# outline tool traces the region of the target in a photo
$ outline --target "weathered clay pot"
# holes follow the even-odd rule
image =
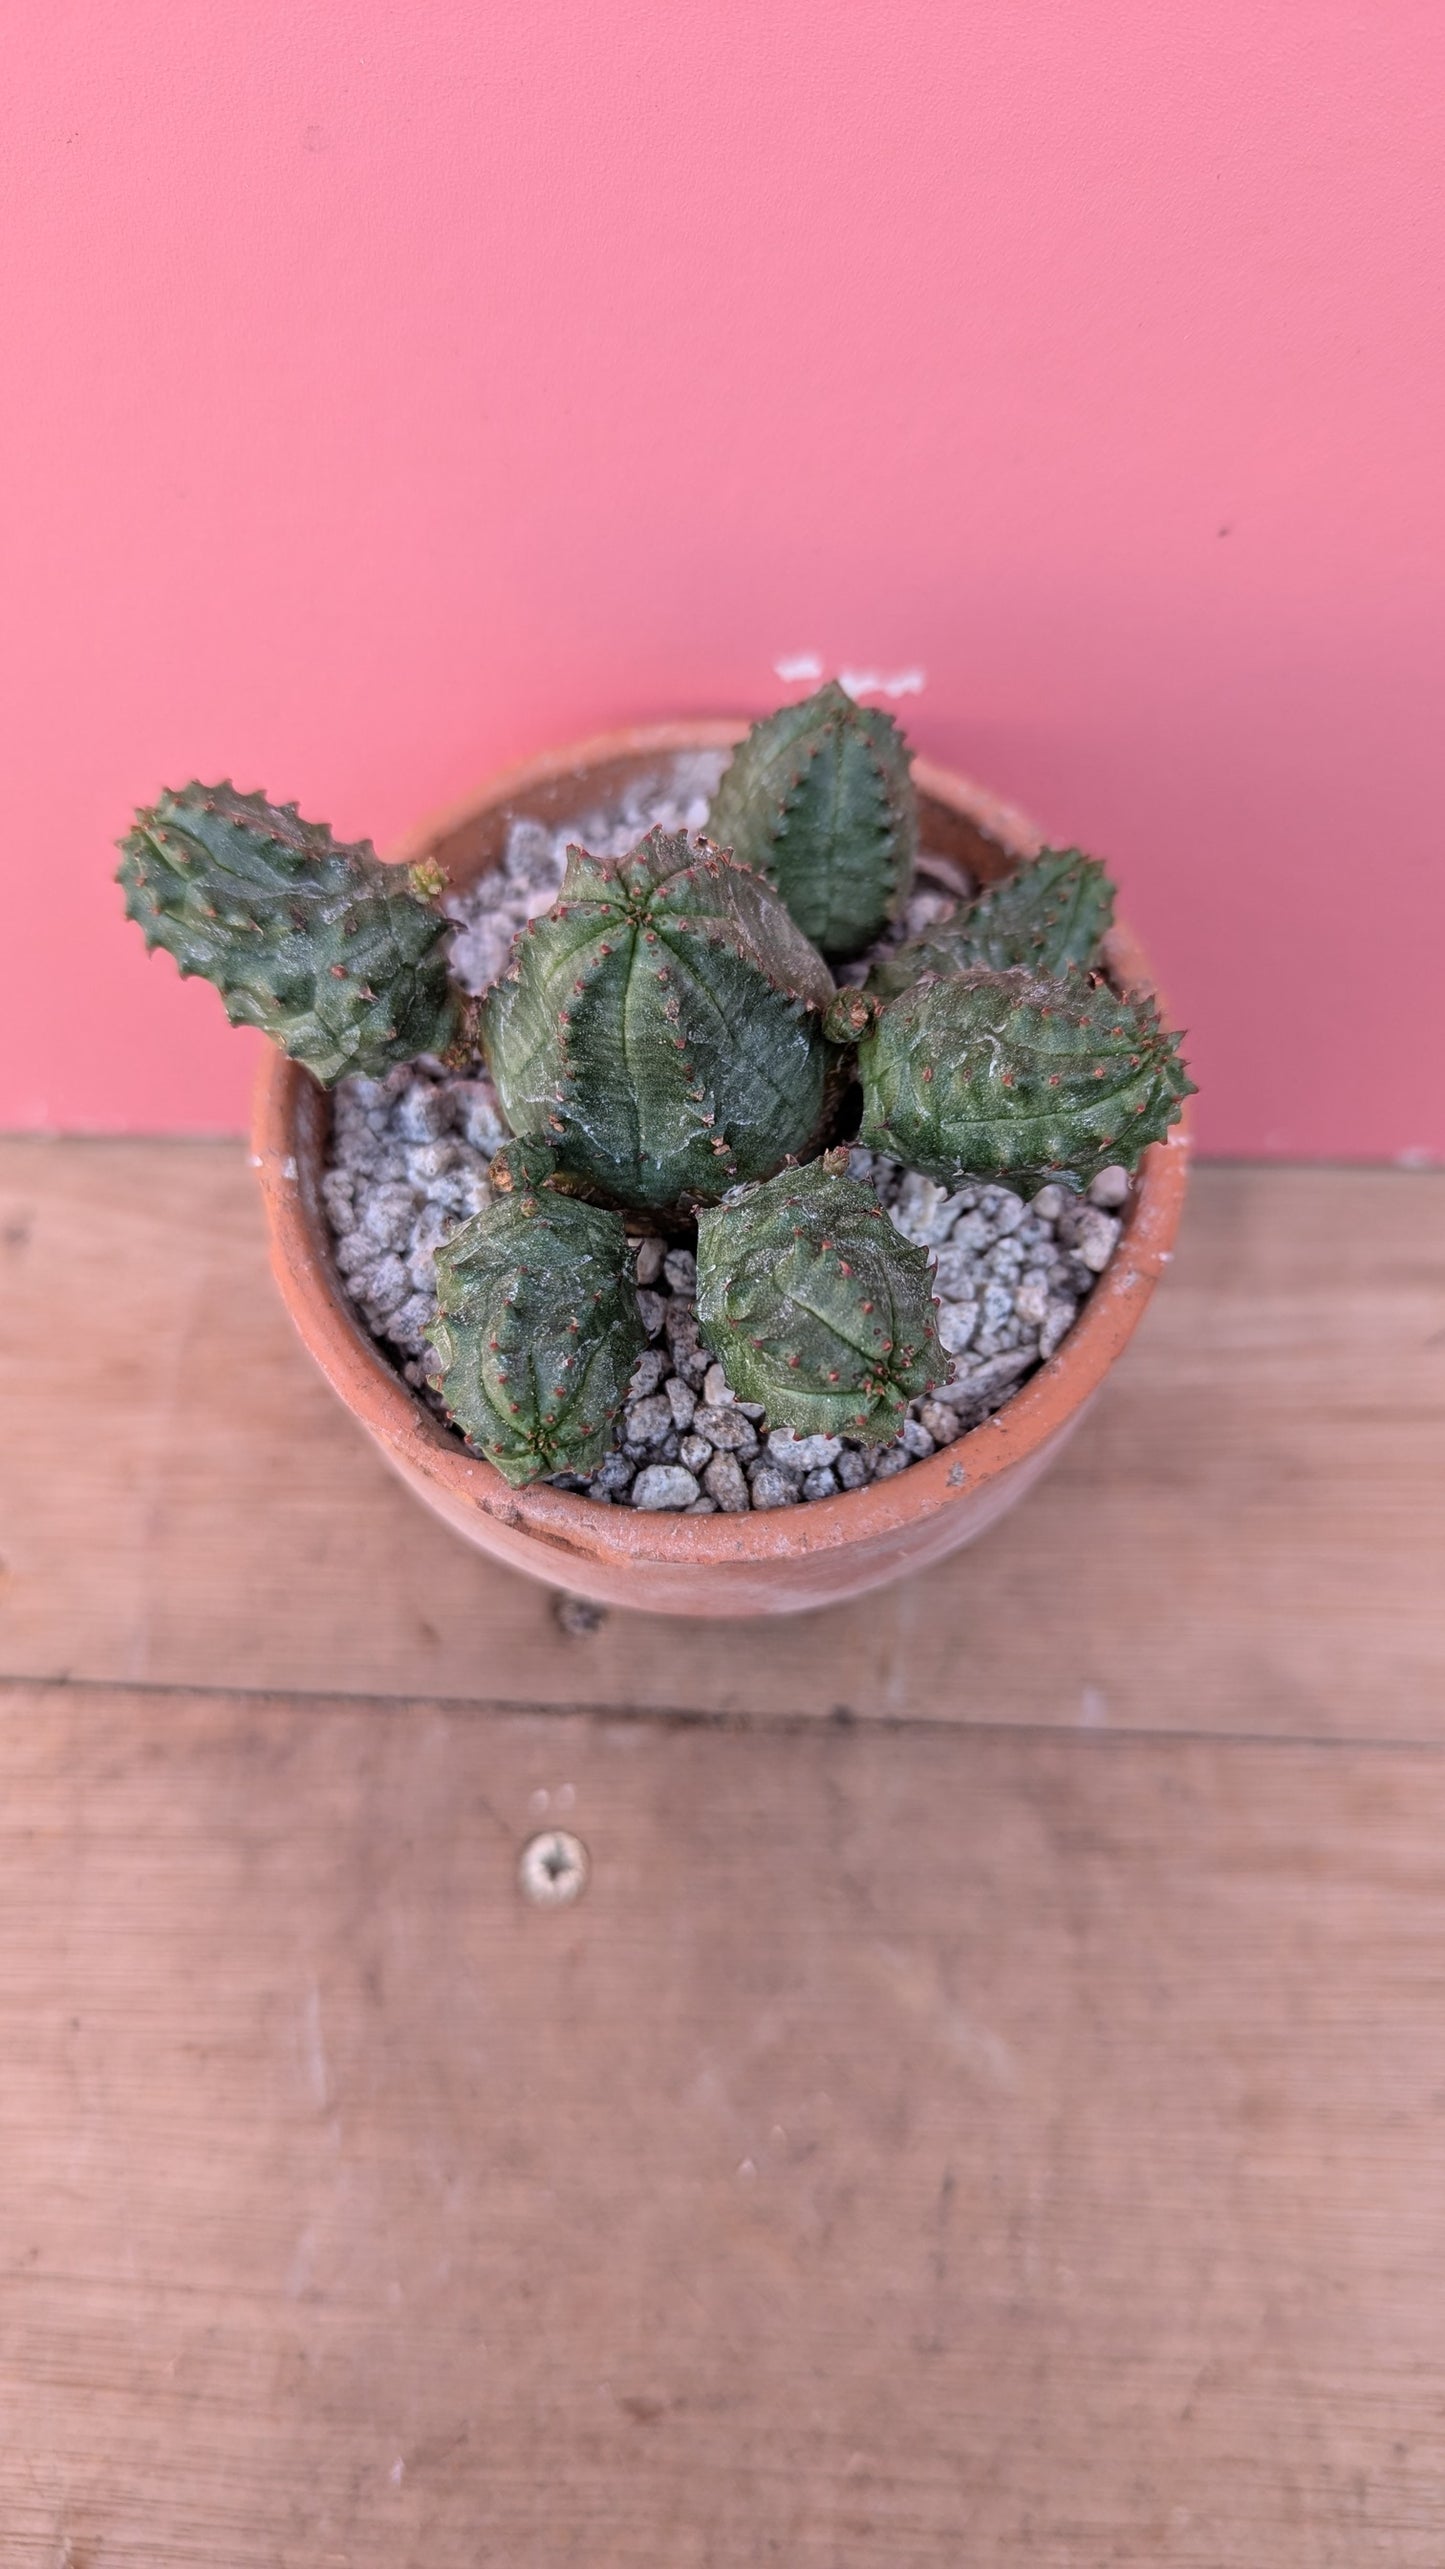
[[[1185,1128],[1148,1150],[1117,1253],[1056,1355],[994,1417],[945,1450],[889,1480],[825,1501],[777,1511],[695,1518],[604,1506],[542,1484],[515,1491],[489,1463],[471,1456],[410,1391],[349,1308],[334,1267],[321,1194],[329,1099],[309,1075],[275,1052],[266,1059],[256,1089],[254,1152],[269,1221],[273,1269],[298,1332],[335,1391],[413,1492],[469,1543],[558,1587],[609,1604],[706,1618],[792,1612],[851,1596],[936,1561],[979,1535],[1027,1491],[1063,1445],[1137,1324],[1176,1233],[1189,1163]],[[555,823],[583,812],[670,752],[731,744],[745,724],[695,720],[606,734],[502,772],[471,797],[420,826],[393,853],[400,861],[435,855],[458,886],[501,861],[509,819],[522,812]],[[956,774],[917,760],[925,850],[961,860],[980,880],[996,879],[1040,843],[1025,819]],[[1124,985],[1149,986],[1152,976],[1134,939],[1120,926],[1110,938],[1110,965]]]

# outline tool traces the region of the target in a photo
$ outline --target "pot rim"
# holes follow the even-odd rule
[[[1173,1248],[1192,1153],[1189,1116],[1145,1152],[1114,1255],[1058,1350],[990,1419],[893,1478],[798,1507],[700,1517],[611,1506],[539,1482],[515,1490],[487,1460],[469,1453],[393,1369],[344,1296],[319,1189],[329,1101],[309,1072],[269,1046],[256,1082],[251,1150],[267,1217],[273,1273],[302,1341],[337,1394],[385,1448],[451,1499],[562,1553],[615,1565],[707,1565],[792,1560],[872,1542],[969,1498],[1057,1437],[1089,1401],[1131,1336]],[[480,788],[419,823],[388,853],[393,862],[414,862],[462,829],[542,788],[577,780],[608,763],[734,743],[749,726],[742,717],[660,723],[606,732],[497,771]],[[998,849],[1002,863],[1035,853],[1042,835],[1024,815],[950,769],[915,758],[919,794],[950,812]],[[1157,991],[1144,952],[1121,923],[1108,937],[1107,960],[1125,987]]]

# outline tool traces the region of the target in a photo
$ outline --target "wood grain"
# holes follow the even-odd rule
[[[861,1717],[1321,1736],[1438,1737],[1445,1698],[1445,1623],[1438,1606],[1445,1541],[1445,1177],[1404,1172],[1203,1168],[1175,1270],[1101,1402],[1046,1485],[970,1552],[892,1591],[792,1623],[695,1629],[617,1613],[585,1637],[560,1632],[548,1594],[470,1554],[396,1488],[292,1342],[269,1284],[244,1156],[230,1143],[0,1143],[0,1391],[6,1430],[0,1490],[0,1672],[303,1691],[421,1692],[453,1700],[825,1714],[842,1704]]]
[[[246,1170],[225,1145],[0,1144],[0,2516],[0,2569],[1009,2569],[1437,2569],[1444,2558],[1445,1656],[1438,1587],[1445,1517],[1445,1181],[1393,1173],[1204,1171],[1172,1287],[1052,1481],[973,1552],[889,1596],[793,1625],[698,1630],[615,1614],[589,1634],[562,1630],[546,1595],[467,1554],[393,1486],[292,1345],[265,1276]],[[575,1909],[538,1912],[516,1886],[526,1836],[560,1820],[585,1837],[593,1878]]]
[[[571,2569],[990,2569],[1265,2569],[1437,2569],[1444,2552],[1445,1758],[1431,1751],[803,1723],[707,1724],[25,1687],[0,1690],[0,2563],[65,2569]],[[519,1845],[561,1814],[591,1848],[592,1887],[573,1910],[539,1913],[516,1890]]]

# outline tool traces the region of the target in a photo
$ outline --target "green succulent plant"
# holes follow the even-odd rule
[[[436,1252],[437,1318],[431,1334],[440,1394],[451,1419],[516,1486],[555,1472],[583,1472],[601,1462],[637,1356],[645,1343],[625,1230],[619,1215],[546,1189],[534,1190],[524,1177],[463,1225]]]
[[[201,975],[217,987],[232,1023],[257,1026],[328,1085],[350,1071],[375,1076],[424,1052],[443,1053],[457,1037],[463,1002],[447,975],[448,922],[434,904],[440,878],[383,865],[368,843],[338,843],[325,825],[302,821],[295,806],[272,806],[260,795],[193,783],[137,812],[117,869],[128,909],[150,946],[170,953],[183,975]]]
[[[1028,1192],[1055,1178],[1080,1188],[1109,1165],[1135,1166],[1147,1144],[1164,1138],[1194,1088],[1177,1056],[1178,1037],[1163,1028],[1154,1001],[1146,995],[1120,996],[1101,978],[1074,966],[1057,979],[1042,978],[1022,969],[997,972],[978,969],[924,978],[880,1009],[857,1054],[864,1099],[859,1141],[944,1184],[963,1176],[1001,1176]]]
[[[947,919],[937,923],[881,961],[867,978],[868,991],[886,998],[897,996],[925,973],[946,974],[979,968],[997,971],[1025,967],[1038,975],[1056,975],[1097,962],[1114,915],[1115,889],[1103,865],[1077,849],[1043,850]]]
[[[942,1380],[949,1368],[935,1326],[929,1261],[924,1251],[895,1232],[872,1189],[843,1174],[848,1154],[839,1152],[804,1167],[791,1168],[701,1214],[698,1223],[698,1316],[706,1342],[717,1350],[735,1396],[764,1404],[768,1415],[802,1433],[847,1434],[880,1443],[897,1433],[911,1400]]]
[[[811,696],[756,723],[735,751],[712,800],[708,834],[739,861],[757,867],[772,879],[797,924],[829,961],[845,961],[863,952],[899,910],[912,884],[918,839],[917,805],[906,743],[891,715],[861,707],[834,681]]]
[[[829,1054],[821,1017],[833,994],[832,976],[765,880],[686,838],[655,830],[621,861],[600,861],[574,847],[557,903],[519,939],[510,969],[489,995],[483,1018],[483,1042],[503,1109],[517,1134],[552,1141],[565,1174],[630,1207],[659,1210],[714,1201],[740,1180],[763,1177],[815,1145],[824,1107]]]
[[[700,1333],[738,1400],[762,1404],[771,1426],[884,1441],[947,1366],[934,1323],[929,1264],[828,1146],[862,1084],[860,1142],[937,1181],[1000,1176],[1027,1192],[1050,1176],[1077,1186],[1167,1134],[1192,1086],[1150,997],[1116,992],[1096,970],[1114,898],[1104,869],[1075,850],[1049,851],[875,966],[863,989],[836,988],[828,962],[862,954],[898,913],[913,873],[918,824],[906,748],[896,725],[831,687],[753,727],[722,779],[709,820],[717,844],[654,830],[623,858],[601,860],[574,846],[557,901],[516,939],[506,971],[479,1005],[450,980],[442,877],[435,867],[398,869],[263,797],[194,783],[139,812],[122,843],[119,882],[148,943],[215,984],[233,1021],[259,1026],[324,1084],[435,1054],[463,1067],[483,1051],[514,1138],[491,1161],[491,1201],[437,1249],[433,1379],[450,1418],[513,1484],[597,1466],[645,1340],[623,1212],[683,1235],[696,1219]]]

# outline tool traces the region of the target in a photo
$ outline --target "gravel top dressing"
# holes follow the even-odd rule
[[[557,1475],[557,1485],[611,1504],[703,1514],[806,1504],[902,1471],[989,1417],[1056,1349],[1113,1252],[1130,1183],[1124,1170],[1106,1169],[1082,1199],[1050,1184],[1027,1203],[1004,1184],[969,1184],[952,1191],[857,1148],[850,1172],[872,1184],[899,1231],[932,1255],[940,1336],[955,1377],[912,1404],[899,1438],[884,1446],[772,1428],[757,1406],[736,1400],[698,1334],[693,1253],[653,1236],[636,1243],[639,1300],[650,1343],[638,1361],[609,1454],[590,1476]],[[488,1201],[489,1158],[507,1137],[488,1078],[458,1078],[423,1060],[373,1080],[351,1076],[335,1088],[330,1164],[322,1186],[344,1285],[367,1328],[394,1350],[406,1380],[427,1397],[427,1334],[433,1315],[436,1247]],[[511,823],[504,864],[447,905],[458,923],[451,959],[456,978],[480,992],[503,970],[515,932],[555,900],[570,843],[602,856],[624,855],[649,827],[700,830],[726,753],[687,753],[632,788],[622,803],[554,831],[529,818]],[[916,891],[898,933],[913,934],[953,906],[946,893]],[[862,979],[870,957],[838,977]]]

